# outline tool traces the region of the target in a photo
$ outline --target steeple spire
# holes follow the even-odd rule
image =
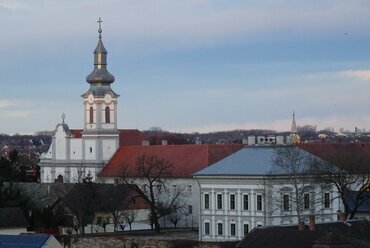
[[[294,134],[298,133],[297,130],[295,118],[295,113],[293,110],[293,116],[291,129],[291,133]]]
[[[98,84],[105,85],[109,85],[114,82],[115,79],[114,76],[109,73],[106,67],[107,65],[107,51],[104,46],[102,40],[102,29],[101,25],[102,21],[100,17],[99,16],[99,20],[97,21],[99,25],[98,31],[99,35],[99,38],[97,46],[95,50],[94,51],[94,70],[86,77],[86,81],[92,85]]]

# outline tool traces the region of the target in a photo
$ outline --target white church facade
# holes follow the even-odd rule
[[[98,173],[110,159],[121,145],[137,145],[141,144],[140,137],[146,136],[137,130],[117,130],[117,98],[120,96],[111,89],[111,85],[116,78],[107,71],[107,51],[103,45],[102,38],[101,20],[99,18],[99,38],[97,46],[94,52],[94,70],[86,77],[86,81],[91,85],[88,91],[82,95],[83,100],[84,118],[84,125],[83,129],[71,130],[64,121],[56,126],[51,145],[47,153],[42,154],[40,161],[40,172],[41,182],[78,182],[88,175],[95,180]]]

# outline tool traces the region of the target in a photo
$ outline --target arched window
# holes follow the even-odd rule
[[[110,123],[110,108],[107,106],[105,109],[105,121],[106,123]]]
[[[94,112],[93,107],[90,107],[89,112],[89,123],[93,123],[94,121]]]

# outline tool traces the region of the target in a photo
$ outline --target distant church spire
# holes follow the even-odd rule
[[[94,51],[94,70],[86,77],[86,81],[92,85],[98,84],[101,85],[109,85],[114,82],[115,79],[114,76],[109,73],[106,67],[107,67],[107,51],[104,46],[102,40],[102,29],[101,25],[102,21],[100,17],[99,16],[99,20],[97,21],[99,25],[98,31],[99,35],[99,38],[97,46],[95,50]]]
[[[295,118],[295,113],[293,110],[293,115],[291,129],[291,133],[294,134],[298,133],[297,130],[297,128]]]
[[[291,136],[291,141],[293,144],[297,144],[300,143],[301,140],[299,135],[297,129],[295,118],[295,113],[293,110],[293,114],[291,130],[290,138]]]

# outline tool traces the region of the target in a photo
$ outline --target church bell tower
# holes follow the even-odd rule
[[[83,143],[83,154],[84,160],[89,160],[94,161],[98,164],[103,164],[109,160],[119,146],[119,133],[117,127],[117,98],[120,96],[112,90],[110,85],[115,81],[115,77],[107,71],[107,51],[103,45],[102,38],[101,17],[98,21],[99,25],[98,31],[99,35],[98,45],[94,51],[94,70],[86,77],[86,81],[91,85],[88,91],[82,95],[84,108],[84,127],[82,135]]]

